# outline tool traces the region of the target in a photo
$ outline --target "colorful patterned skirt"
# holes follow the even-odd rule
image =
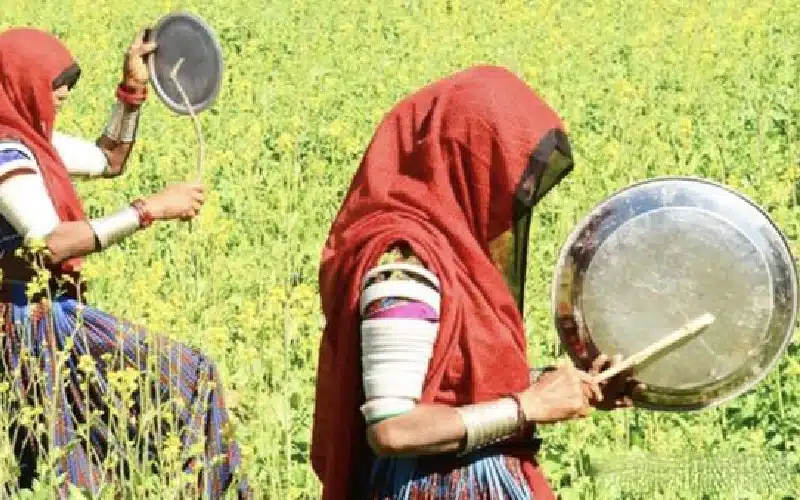
[[[5,283],[0,303],[3,325],[0,346],[2,350],[0,373],[5,395],[3,403],[10,409],[9,430],[21,471],[20,487],[31,480],[38,462],[49,462],[52,471],[65,477],[59,496],[66,499],[69,483],[96,494],[101,484],[120,486],[136,471],[146,470],[157,473],[169,467],[177,478],[182,473],[195,474],[187,481],[197,497],[217,499],[233,484],[240,457],[225,408],[218,373],[213,363],[199,351],[161,336],[151,335],[144,330],[66,296],[28,302],[23,283]],[[243,478],[237,486],[240,499],[251,495]]]
[[[495,451],[488,450],[480,452],[476,452],[460,460],[461,463],[454,467],[441,465],[436,457],[414,458],[383,457],[374,459],[370,481],[370,498],[374,500],[445,500],[535,500],[523,472],[520,459],[500,454]]]

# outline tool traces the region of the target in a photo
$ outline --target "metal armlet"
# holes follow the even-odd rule
[[[137,210],[133,207],[127,207],[113,214],[100,218],[90,220],[89,224],[92,228],[100,244],[100,249],[105,249],[119,242],[126,237],[136,232],[141,226],[139,214]]]
[[[467,441],[459,455],[465,455],[475,450],[491,445],[509,438],[517,434],[524,428],[525,422],[518,402],[512,396],[493,401],[470,405],[457,408],[466,428]]]
[[[103,133],[106,136],[117,142],[124,143],[133,143],[137,133],[140,114],[140,107],[135,107],[129,106],[118,100],[113,103],[110,115]]]

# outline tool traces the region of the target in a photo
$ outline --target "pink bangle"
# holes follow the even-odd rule
[[[147,99],[147,87],[145,86],[139,90],[130,88],[123,83],[120,83],[117,87],[116,92],[116,96],[119,101],[131,106],[139,106]]]

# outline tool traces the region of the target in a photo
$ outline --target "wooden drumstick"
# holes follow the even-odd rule
[[[674,345],[678,342],[698,333],[710,325],[715,321],[715,317],[711,313],[706,313],[686,323],[683,327],[682,327],[656,342],[611,368],[597,375],[593,380],[597,383],[604,381],[630,368],[641,364],[648,359]]]

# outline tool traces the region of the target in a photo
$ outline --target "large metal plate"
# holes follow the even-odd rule
[[[184,60],[177,73],[178,81],[186,94],[194,112],[199,113],[213,104],[220,89],[223,70],[223,58],[220,45],[212,28],[201,18],[191,13],[183,12],[176,12],[163,17],[151,31],[147,39],[158,43],[156,51],[147,59],[152,85],[159,98],[173,111],[182,115],[191,114],[171,76],[173,69],[180,58]]]
[[[602,202],[575,227],[563,247],[554,273],[553,304],[556,327],[564,346],[576,364],[586,369],[598,354],[631,356],[703,313],[710,312],[716,317],[715,323],[693,339],[636,369],[635,378],[647,385],[647,390],[634,401],[637,406],[654,410],[689,411],[719,405],[751,389],[770,372],[792,338],[797,309],[797,280],[793,256],[780,230],[760,208],[738,192],[719,184],[695,178],[674,177],[648,180],[625,188]]]

